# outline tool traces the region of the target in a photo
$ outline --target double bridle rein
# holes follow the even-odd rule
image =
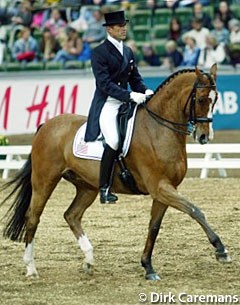
[[[216,89],[216,85],[214,80],[213,79],[210,75],[210,74],[202,72],[202,76],[203,75],[207,76],[208,79],[210,84],[206,85],[200,84],[196,80],[184,106],[184,112],[185,112],[188,105],[190,104],[189,116],[188,121],[187,123],[183,123],[175,122],[172,121],[162,117],[155,113],[147,107],[147,103],[142,103],[143,107],[147,110],[148,114],[159,124],[175,132],[185,135],[190,135],[195,131],[197,122],[198,123],[210,123],[212,122],[212,118],[204,117],[197,117],[196,114],[196,93],[197,89],[201,89],[206,88]],[[182,129],[178,128],[180,127],[186,127],[187,131]],[[216,95],[215,102],[214,100],[213,105],[216,103],[217,97]],[[167,125],[169,124],[173,125],[171,126]],[[150,100],[152,96],[148,99],[149,100]]]

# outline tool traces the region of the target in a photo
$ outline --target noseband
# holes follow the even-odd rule
[[[190,104],[189,115],[188,121],[186,124],[182,123],[174,122],[158,115],[152,111],[148,108],[146,103],[142,104],[143,106],[147,111],[150,116],[157,122],[161,125],[166,127],[171,130],[178,133],[186,135],[191,135],[196,129],[196,124],[199,123],[208,123],[212,122],[212,118],[204,117],[197,117],[196,114],[196,95],[197,89],[201,89],[206,88],[215,89],[216,85],[213,79],[210,74],[202,72],[202,75],[206,75],[209,81],[209,84],[205,85],[203,84],[199,84],[197,80],[196,80],[184,106],[184,112],[185,112],[188,105]],[[188,131],[182,130],[184,129],[179,129],[179,127],[186,127]],[[216,95],[215,102],[214,100],[213,105],[216,103],[217,97]],[[172,123],[172,126],[167,125]]]
[[[216,85],[214,81],[211,76],[207,73],[202,72],[202,75],[206,75],[208,79],[210,84],[208,85],[199,84],[196,80],[184,107],[184,112],[185,112],[188,105],[190,103],[189,117],[187,125],[188,131],[190,135],[195,129],[197,123],[210,123],[213,121],[212,118],[204,117],[197,117],[196,114],[196,95],[197,89],[201,89],[206,88],[215,89]],[[213,103],[214,104],[216,103],[217,95]]]

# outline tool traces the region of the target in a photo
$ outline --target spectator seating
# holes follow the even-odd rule
[[[230,7],[232,11],[233,11],[236,18],[239,19],[240,19],[240,5],[238,4],[232,4]]]
[[[210,6],[205,6],[203,7],[203,11],[207,13],[211,18],[213,21],[214,17],[214,6],[212,5],[208,5]]]
[[[22,71],[22,67],[21,63],[17,62],[9,62],[4,65],[3,66],[6,71],[11,72],[15,72]]]
[[[48,70],[61,70],[63,68],[62,63],[58,62],[47,62],[45,65],[45,69]]]
[[[83,69],[84,67],[84,62],[79,61],[75,60],[70,60],[66,62],[64,66],[65,69]]]
[[[154,40],[153,41],[153,46],[157,54],[161,57],[167,56],[166,55],[166,51],[165,47],[166,45],[167,39],[156,39]]]
[[[166,56],[166,52],[165,48],[169,29],[170,20],[174,14],[180,19],[183,25],[183,29],[188,25],[190,20],[192,17],[192,7],[179,7],[174,10],[167,8],[148,9],[145,1],[138,2],[136,1],[129,6],[129,8],[126,12],[127,18],[130,18],[128,38],[135,40],[138,48],[141,51],[143,44],[150,41],[160,57]],[[18,37],[18,34],[22,27],[23,26],[17,26],[15,30],[8,33],[7,38],[9,42],[9,46],[4,49],[4,63],[0,67],[0,71],[11,71],[15,72],[24,70],[31,71],[39,71],[44,69],[48,70],[69,69],[79,69],[88,68],[92,65],[89,60],[87,62],[69,61],[63,66],[61,63],[51,62],[44,63],[40,62],[32,62],[25,64],[14,61],[11,55],[11,51],[10,47]],[[210,5],[203,7],[204,11],[208,13],[213,20],[214,17],[214,10],[217,9],[220,0],[216,0]],[[240,19],[240,5],[235,0],[229,1],[231,10],[232,10],[237,18]],[[42,31],[38,29],[34,29],[32,35],[39,43],[42,36]],[[118,9],[122,6],[113,4],[113,5],[102,6],[103,11],[109,11]],[[60,4],[60,9],[65,12],[62,14],[67,17],[67,10],[65,6],[63,0]],[[163,5],[163,0],[155,0],[157,5]],[[100,43],[93,43],[89,46],[93,48]],[[68,16],[67,20],[71,21]]]
[[[44,68],[44,63],[42,62],[30,62],[24,66],[23,69],[23,70],[30,71],[37,71],[44,70],[45,66]]]
[[[153,26],[161,24],[169,24],[170,21],[172,16],[172,11],[171,9],[167,9],[161,8],[162,9],[157,9],[154,11],[153,18]]]
[[[147,42],[151,40],[151,35],[150,37],[151,30],[150,26],[146,25],[137,25],[139,26],[135,26],[132,30],[133,39],[137,42],[142,42],[140,41]]]
[[[169,25],[167,24],[158,24],[160,25],[156,25],[153,27],[152,34],[155,40],[156,39],[162,39],[167,37],[166,33],[168,33],[169,29]]]
[[[176,14],[179,19],[183,25],[185,25],[189,23],[191,19],[193,14],[192,13],[192,8],[190,7],[180,7],[176,9]]]
[[[134,28],[137,26],[143,25],[147,25],[150,26],[151,24],[151,22],[152,14],[150,10],[135,10],[130,12],[129,17],[131,21],[131,27]]]

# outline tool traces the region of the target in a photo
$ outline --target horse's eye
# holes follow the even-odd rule
[[[204,97],[200,97],[198,100],[198,101],[200,104],[204,102],[205,100],[205,98]]]

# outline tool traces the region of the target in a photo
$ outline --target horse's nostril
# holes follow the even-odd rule
[[[202,144],[206,144],[208,141],[208,136],[206,134],[202,134],[199,138],[199,143]]]

